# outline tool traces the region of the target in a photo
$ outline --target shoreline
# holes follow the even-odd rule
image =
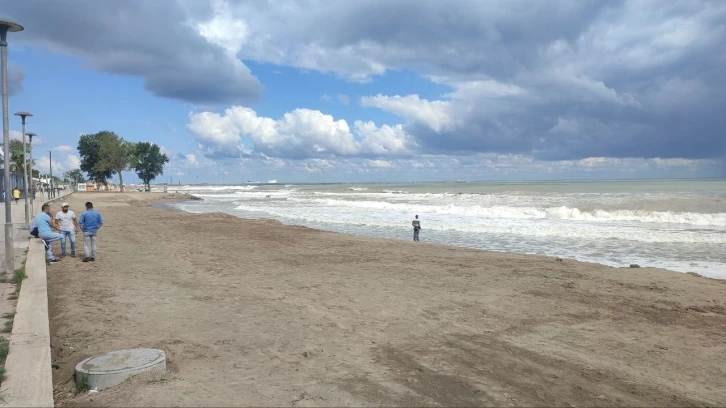
[[[167,195],[148,193],[105,194],[81,193],[71,199],[71,209],[90,199],[107,221],[99,235],[99,260],[83,264],[70,258],[48,269],[56,404],[69,406],[174,405],[421,406],[444,405],[653,405],[666,406],[726,404],[726,381],[719,374],[726,360],[722,334],[726,327],[726,287],[703,277],[654,268],[618,268],[541,256],[494,252],[446,245],[364,237],[282,224],[277,221],[248,220],[221,213],[192,214],[153,207]],[[167,351],[169,371],[160,378],[139,378],[97,394],[70,396],[73,364],[96,353],[135,347],[154,347]]]
[[[680,274],[693,275],[713,280],[726,282],[726,278],[716,278],[692,271],[682,271],[660,267],[633,263],[618,265],[593,261],[577,259],[562,255],[552,255],[494,250],[445,243],[424,241],[423,243],[448,247],[474,250],[495,253],[541,257],[549,259],[562,259],[570,261],[619,269],[649,269],[673,272]],[[324,232],[342,234],[365,238],[382,239],[390,239],[399,242],[407,242],[410,240],[371,235],[361,235],[349,232],[343,232],[323,229],[297,224],[286,224],[274,218],[247,218],[224,212],[204,212],[204,214],[222,214],[229,215],[244,220],[267,220],[278,222],[282,225],[309,228]],[[201,214],[187,211],[174,206],[176,204],[182,204],[186,202],[203,201],[205,200],[190,193],[184,193],[194,198],[191,200],[182,200],[165,203],[161,203],[155,204],[160,208],[175,212],[181,212],[191,214]],[[629,265],[639,265],[634,268]]]

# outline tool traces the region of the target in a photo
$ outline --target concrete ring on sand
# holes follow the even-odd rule
[[[84,388],[100,391],[120,384],[129,377],[155,369],[166,370],[166,356],[164,350],[140,348],[138,349],[120,350],[91,357],[82,361],[76,365],[75,381],[78,389]]]

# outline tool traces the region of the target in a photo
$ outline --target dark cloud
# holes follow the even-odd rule
[[[228,103],[245,103],[256,99],[263,87],[245,65],[230,58],[222,47],[210,44],[189,23],[191,13],[195,19],[203,20],[211,16],[211,7],[201,2],[190,2],[194,9],[184,8],[175,1],[148,1],[140,0],[106,1],[71,0],[64,1],[25,0],[5,3],[3,11],[25,26],[25,31],[16,40],[40,44],[55,50],[85,57],[89,67],[113,74],[140,76],[145,79],[146,88],[158,96],[205,104]]]
[[[5,4],[5,12],[26,25],[25,39],[86,58],[91,67],[106,72],[144,77],[148,89],[158,95],[198,103],[244,103],[258,95],[262,86],[242,63],[232,57],[331,73],[354,80],[367,80],[392,70],[411,70],[453,90],[437,104],[411,98],[394,104],[368,104],[400,115],[417,151],[435,154],[513,153],[545,160],[564,160],[603,156],[608,157],[718,158],[726,156],[726,116],[722,112],[726,102],[726,1],[657,0],[570,0],[534,2],[530,0],[387,0],[345,1],[302,0],[238,1],[215,0],[115,1],[72,0],[61,2],[27,0]],[[226,133],[210,139],[209,157],[241,157]],[[260,141],[254,146],[267,154],[293,158],[307,155],[308,144],[275,150]],[[198,24],[214,18],[212,38],[214,45],[200,35]],[[335,150],[337,156],[352,154]]]
[[[445,75],[439,80],[454,87],[453,95],[443,99],[452,105],[446,111],[450,124],[440,129],[430,127],[428,116],[398,107],[378,106],[408,119],[407,132],[414,135],[426,152],[451,154],[488,152],[533,154],[535,158],[550,160],[576,159],[598,156],[614,157],[717,158],[726,155],[726,115],[721,114],[726,103],[726,41],[726,3],[673,2],[667,6],[650,8],[655,3],[641,2],[543,2],[513,15],[521,4],[513,3],[511,7],[498,7],[496,2],[460,2],[448,13],[439,3],[411,9],[410,16],[415,23],[403,22],[396,27],[386,20],[386,31],[364,36],[372,27],[371,18],[360,18],[367,13],[357,9],[358,19],[340,21],[361,39],[372,41],[385,49],[415,50],[397,59],[389,54],[377,60],[408,64],[414,61],[431,67],[426,73]],[[416,41],[407,30],[425,32],[431,53],[416,48]],[[438,44],[451,44],[451,50],[438,49]],[[385,6],[378,10],[368,10],[369,15],[382,12]],[[347,44],[354,43],[353,37],[344,37]],[[484,81],[489,85],[479,86],[476,81]]]
[[[529,154],[546,160],[573,159],[596,156],[714,158],[726,155],[726,115],[721,114],[726,90],[726,2],[637,0],[556,1],[534,2],[527,0],[416,0],[337,2],[317,0],[283,1],[268,2],[230,2],[229,14],[249,24],[251,36],[238,55],[243,58],[329,72],[357,80],[368,79],[392,70],[412,70],[452,87],[456,95],[440,98],[450,103],[447,126],[432,127],[429,112],[380,106],[407,119],[406,128],[424,152],[452,154],[486,152]],[[487,86],[477,87],[476,81],[488,82]]]

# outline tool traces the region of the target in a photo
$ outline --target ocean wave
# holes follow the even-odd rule
[[[446,222],[437,222],[423,218],[426,230],[463,232],[475,234],[496,234],[546,238],[573,238],[599,241],[607,239],[653,243],[691,243],[726,244],[726,234],[715,231],[667,230],[650,230],[631,225],[599,225],[591,223],[567,224],[544,220],[534,223],[529,220],[516,220],[494,221],[483,218],[457,217],[446,219]],[[347,225],[362,227],[385,228],[408,228],[409,221],[388,213],[379,213],[364,217],[359,213],[341,211],[336,213],[327,208],[319,208],[315,211],[304,209],[265,207],[238,202],[234,210],[267,214],[272,218],[294,220],[295,223],[307,224],[312,223]]]
[[[726,213],[715,213],[711,214],[687,212],[655,211],[645,210],[606,210],[583,211],[577,208],[561,207],[545,209],[546,218],[592,221],[626,221],[652,223],[687,224],[705,226],[717,226],[726,227]]]
[[[454,204],[434,205],[424,202],[398,202],[359,200],[347,200],[331,198],[317,198],[300,196],[290,197],[290,201],[334,207],[362,208],[376,210],[397,210],[403,213],[408,213],[414,211],[419,213],[465,215],[496,219],[546,219],[601,222],[629,222],[675,224],[685,224],[701,226],[711,226],[726,227],[726,213],[706,213],[636,210],[583,210],[566,206],[550,207],[524,207],[461,205]]]
[[[245,186],[171,186],[168,188],[177,191],[200,192],[206,192],[216,194],[227,192],[246,191],[257,189],[260,186],[243,185]]]

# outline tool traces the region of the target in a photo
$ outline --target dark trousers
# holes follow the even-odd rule
[[[415,241],[419,241],[419,233],[420,229],[416,228],[414,228],[413,240]]]

